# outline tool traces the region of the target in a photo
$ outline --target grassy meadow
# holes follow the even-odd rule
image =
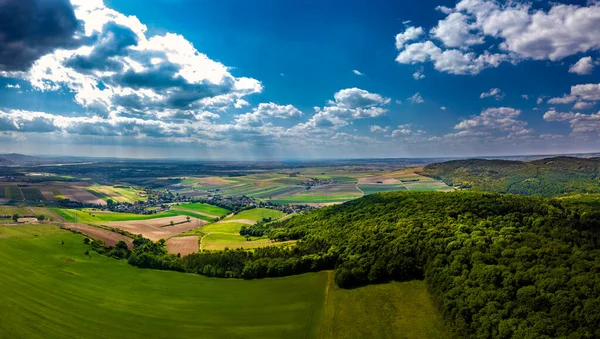
[[[135,268],[122,261],[117,261],[92,252],[91,258],[83,254],[89,247],[83,244],[83,237],[60,229],[55,226],[17,226],[0,228],[0,291],[0,338],[115,338],[125,336],[132,338],[297,338],[316,337],[321,317],[327,278],[326,272],[284,278],[248,281],[240,280],[208,278],[198,275]]]
[[[242,211],[237,214],[224,219],[225,220],[251,220],[256,222],[260,221],[264,218],[269,218],[276,219],[281,217],[285,214],[283,212],[276,210],[264,208],[253,208],[255,209],[246,210]]]
[[[373,285],[350,290],[339,289],[332,281],[332,272],[313,273],[283,278],[252,280],[220,279],[191,274],[135,268],[122,261],[118,261],[92,252],[90,257],[83,253],[90,248],[83,243],[83,236],[65,231],[53,225],[21,225],[17,226],[0,226],[0,298],[0,338],[111,338],[125,335],[130,338],[322,338],[446,338],[440,318],[427,294],[424,283],[419,281]]]
[[[330,284],[322,325],[319,336],[321,338],[366,338],[441,339],[451,338],[444,326],[441,316],[435,308],[423,281],[397,282],[367,286],[349,290],[340,289],[334,283]]]

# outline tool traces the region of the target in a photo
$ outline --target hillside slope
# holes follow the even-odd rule
[[[553,196],[568,193],[600,193],[600,158],[555,157],[527,162],[500,160],[473,159],[452,161],[427,165],[421,174],[441,180],[450,185],[482,191],[528,195]]]

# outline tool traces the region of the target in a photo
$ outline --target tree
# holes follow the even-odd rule
[[[90,239],[86,237],[86,239],[85,237],[83,242],[85,242],[83,243],[87,245],[90,244],[91,240]]]
[[[186,219],[188,223],[190,222],[191,218],[188,216],[187,215]]]
[[[170,221],[170,226],[174,226],[174,222],[172,221]]]
[[[20,216],[18,215],[20,214],[15,213],[12,217],[13,221],[16,222],[17,222]]]
[[[38,215],[37,218],[39,221],[44,221],[46,218],[46,216],[44,215]]]

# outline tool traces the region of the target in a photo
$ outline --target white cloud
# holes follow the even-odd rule
[[[357,88],[347,88],[339,91],[334,94],[334,100],[329,100],[325,107],[314,107],[315,113],[307,122],[299,124],[289,129],[288,134],[305,136],[309,132],[326,133],[351,124],[353,120],[378,117],[387,113],[387,109],[383,107],[389,104],[392,99]]]
[[[596,104],[597,101],[600,101],[600,84],[580,84],[571,87],[570,94],[566,94],[561,97],[552,98],[548,100],[548,103],[553,104],[567,104],[576,103],[574,107],[576,109],[584,109],[589,108]]]
[[[443,111],[446,111],[447,109],[447,107],[443,106],[442,106],[439,108]]]
[[[592,139],[597,140],[600,133],[600,112],[593,114],[585,114],[569,112],[562,113],[552,110],[544,113],[544,120],[552,122],[568,122],[571,128],[571,135],[575,137],[594,138]]]
[[[421,68],[419,69],[413,73],[413,78],[416,80],[420,80],[425,78],[426,77],[423,72],[424,70],[425,69]]]
[[[384,127],[376,125],[372,125],[371,127],[370,125],[370,132],[375,133],[384,133],[389,131],[390,130],[390,126],[386,126]]]
[[[481,99],[487,98],[489,97],[493,97],[496,99],[495,100],[499,101],[504,99],[505,95],[499,88],[492,88],[487,92],[481,93],[480,98]]]
[[[434,37],[443,42],[446,47],[455,48],[462,48],[466,46],[481,44],[485,41],[481,33],[477,33],[476,28],[471,26],[467,21],[469,20],[468,16],[461,13],[454,12],[449,14],[445,19],[439,21],[437,26],[431,29],[431,33]]]
[[[522,98],[526,100],[529,100],[529,96],[526,94],[524,94],[520,96],[522,97]]]
[[[595,106],[596,103],[594,102],[590,102],[580,101],[574,104],[573,109],[579,110],[583,110],[588,109],[594,106]]]
[[[410,26],[412,27],[407,27],[407,29],[402,33],[397,34],[395,38],[396,42],[396,48],[399,50],[403,48],[406,42],[412,41],[417,39],[424,34],[422,27],[414,27]]]
[[[447,16],[431,29],[432,37],[441,41],[447,50],[442,49],[429,40],[412,42],[421,38],[421,34],[409,34],[410,39],[406,39],[403,32],[399,44],[397,39],[396,47],[400,52],[395,61],[404,64],[432,62],[436,70],[453,74],[477,74],[485,68],[496,67],[503,62],[516,63],[525,59],[558,61],[568,56],[600,49],[600,2],[589,2],[587,6],[552,4],[549,10],[533,9],[531,4],[514,1],[503,2],[492,0],[462,0],[452,9],[440,6],[436,7]],[[471,49],[472,46],[493,41],[501,42],[482,53]]]
[[[240,125],[248,125],[253,126],[260,125],[264,125],[264,119],[274,118],[285,119],[302,116],[302,112],[300,111],[292,105],[286,105],[284,106],[273,103],[260,103],[252,112],[236,116],[236,123]]]
[[[528,135],[534,131],[527,128],[527,122],[517,119],[520,115],[522,111],[508,107],[501,107],[499,108],[489,108],[483,111],[478,115],[463,120],[454,127],[459,132],[449,135],[453,137],[496,135],[500,133],[504,134],[508,133],[506,137],[511,138],[522,137]]]
[[[407,100],[413,104],[420,104],[425,102],[420,93],[418,92],[416,93],[407,99]]]
[[[589,57],[584,57],[582,58],[576,63],[569,68],[569,72],[578,74],[583,75],[591,74],[593,72],[595,65],[591,57],[587,56]]]
[[[357,70],[352,70],[352,72],[356,75],[360,76],[364,76],[365,75],[361,72]]]
[[[543,103],[544,101],[544,97],[538,97],[537,101],[536,99],[536,104],[539,105]]]

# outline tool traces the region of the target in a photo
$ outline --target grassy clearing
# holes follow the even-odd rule
[[[252,220],[257,222],[262,220],[264,218],[269,218],[276,219],[282,217],[284,213],[276,210],[264,208],[254,208],[256,209],[246,210],[241,212],[235,215],[229,217],[223,220],[238,220],[243,219],[248,220]]]
[[[220,207],[207,204],[203,203],[190,203],[188,204],[183,204],[173,207],[176,209],[182,209],[190,211],[195,211],[205,213],[213,216],[218,217],[224,216],[230,213],[230,211],[226,209]]]
[[[0,291],[0,338],[113,338],[125,336],[132,338],[315,338],[317,334],[323,308],[327,273],[318,273],[282,278],[250,281],[208,278],[197,275],[135,268],[121,262],[92,253],[92,259],[83,254],[89,247],[83,244],[83,237],[51,226],[20,227],[0,227],[0,263]]]
[[[324,338],[394,338],[419,339],[424,338],[433,339],[450,338],[439,314],[435,309],[426,289],[425,283],[421,281],[412,281],[400,283],[396,282],[386,284],[372,285],[350,290],[343,290],[331,283],[325,308],[323,323],[319,337]]]
[[[393,184],[389,185],[385,184],[362,184],[357,187],[362,191],[363,191],[365,195],[368,195],[382,192],[397,191],[402,191],[407,189],[404,185]]]

